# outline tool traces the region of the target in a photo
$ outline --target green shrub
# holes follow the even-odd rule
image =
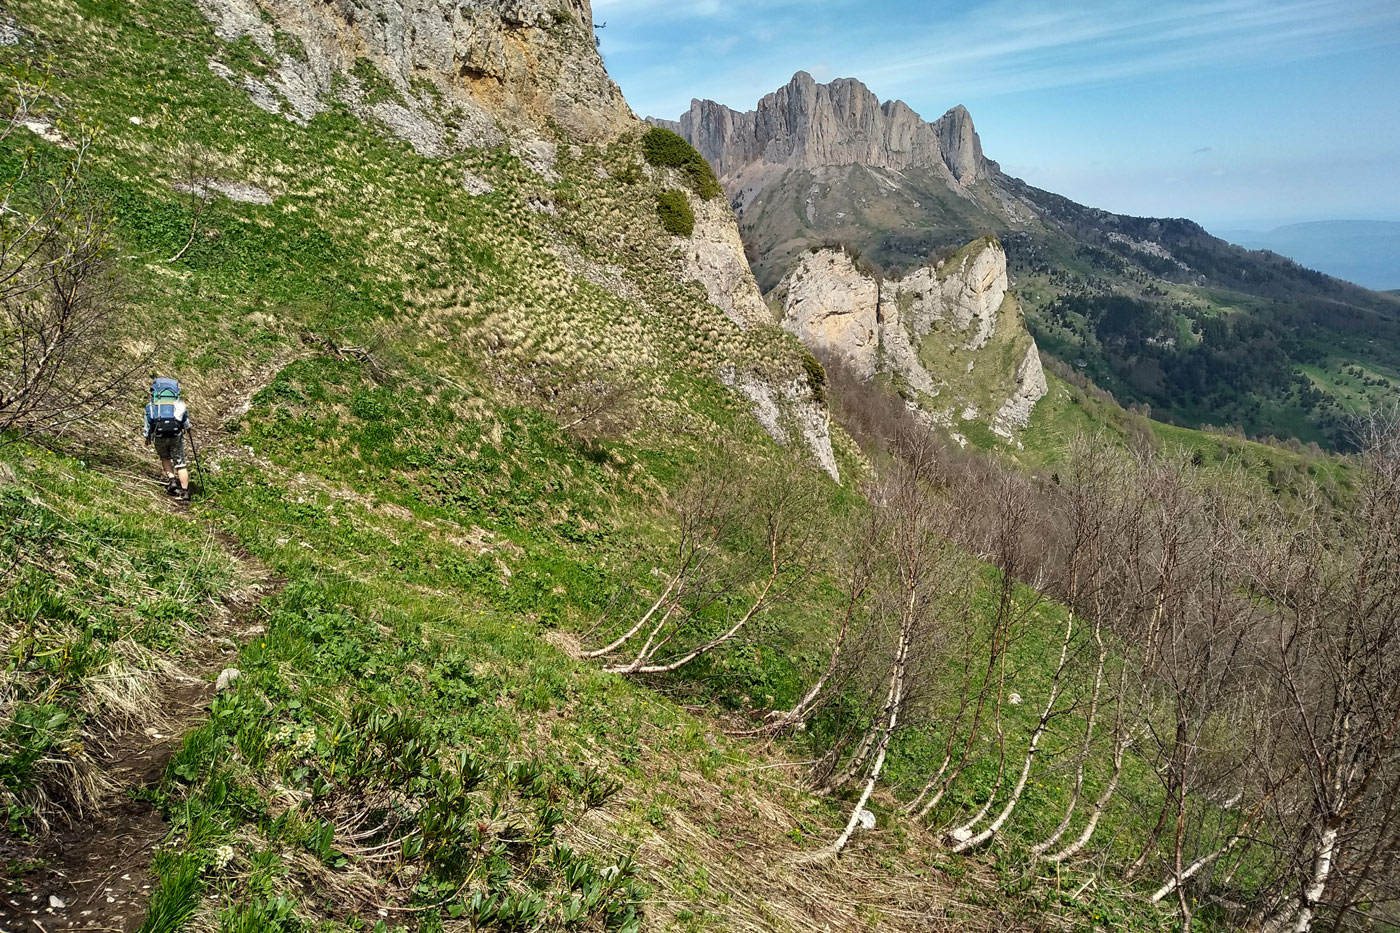
[[[654,165],[678,168],[688,177],[692,189],[703,199],[709,200],[721,194],[722,189],[710,165],[684,138],[672,131],[657,126],[647,131],[642,140],[644,154],[648,162]]]
[[[677,189],[669,189],[657,194],[657,212],[665,229],[673,235],[689,237],[694,231],[695,217],[684,192]]]

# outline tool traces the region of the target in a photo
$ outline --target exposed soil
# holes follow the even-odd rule
[[[185,731],[198,721],[214,692],[212,683],[180,681],[172,684],[162,697],[169,714],[169,732],[137,728],[118,733],[103,759],[104,768],[121,786],[92,814],[34,846],[8,845],[4,854],[35,866],[11,882],[12,890],[0,899],[0,931],[7,933],[78,930],[135,931],[143,920],[152,884],[148,872],[155,847],[169,830],[164,820],[146,801],[132,798],[132,792],[156,786]]]
[[[236,658],[236,643],[262,630],[256,606],[282,586],[282,581],[268,579],[246,555],[241,555],[259,584],[248,587],[251,597],[228,607],[225,624],[213,624],[199,643],[190,647],[189,659],[180,674],[159,684],[159,704],[165,720],[155,727],[148,723],[127,723],[111,726],[96,761],[118,786],[96,810],[34,842],[13,841],[0,829],[0,867],[10,865],[12,874],[0,881],[0,933],[62,933],[66,931],[103,931],[107,933],[134,933],[142,924],[154,882],[149,873],[155,849],[170,829],[162,815],[138,795],[140,791],[155,788],[186,733],[199,725],[215,693],[213,678]],[[225,546],[239,553],[237,541],[215,532]],[[169,508],[183,512],[185,503],[169,500]]]

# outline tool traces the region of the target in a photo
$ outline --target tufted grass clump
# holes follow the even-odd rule
[[[654,165],[678,168],[686,175],[692,188],[702,199],[709,200],[720,195],[723,191],[712,168],[699,152],[682,137],[674,132],[660,127],[653,127],[645,133],[642,139],[643,152],[648,162]]]
[[[813,354],[804,348],[802,352],[803,365],[808,384],[813,398],[820,403],[825,404],[827,397],[827,378],[825,369]]]
[[[668,189],[657,194],[657,212],[664,228],[673,235],[687,237],[692,235],[695,224],[695,217],[684,192],[678,189]]]

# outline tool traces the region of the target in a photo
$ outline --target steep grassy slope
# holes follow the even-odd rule
[[[817,505],[805,519],[823,528],[865,508],[853,488],[868,467],[850,439],[834,437],[843,487],[813,468],[798,429],[776,444],[725,379],[813,388],[799,346],[778,328],[738,327],[677,272],[687,242],[664,235],[654,205],[662,190],[687,190],[686,178],[645,162],[638,133],[601,148],[560,144],[552,175],[533,169],[507,146],[430,159],[339,105],[302,127],[262,110],[208,66],[211,59],[240,74],[270,67],[252,43],[224,44],[183,0],[26,0],[7,7],[26,30],[9,63],[52,61],[55,124],[102,123],[87,179],[115,220],[132,354],[154,348],[158,367],[185,382],[199,430],[201,496],[189,514],[169,511],[132,429],[142,387],[133,385],[127,408],[54,443],[82,460],[11,442],[0,451],[15,479],[2,489],[10,570],[0,608],[8,653],[3,783],[11,823],[5,854],[26,891],[68,897],[43,864],[43,820],[85,819],[122,796],[97,778],[113,761],[97,736],[140,733],[179,677],[205,680],[227,665],[243,674],[200,711],[156,788],[140,790],[171,822],[156,854],[149,930],[778,929],[783,930],[1104,925],[1160,919],[1131,893],[1084,889],[1026,873],[1016,859],[954,859],[883,791],[872,804],[881,825],[833,866],[803,862],[838,832],[850,801],[815,798],[797,786],[812,745],[802,738],[769,748],[724,738],[719,725],[789,704],[824,661],[838,593],[821,570],[732,645],[681,676],[640,683],[605,673],[563,650],[614,612],[619,595],[646,590],[678,538],[669,501],[690,476],[727,457],[745,478],[812,485]],[[1016,688],[1033,693],[1060,609],[1046,602],[1016,661]],[[260,187],[271,204],[216,198],[206,208],[174,188],[192,177]],[[573,423],[592,383],[626,390],[611,431]],[[900,792],[916,780],[937,737],[910,733],[898,747],[892,774]],[[1034,794],[1010,838],[1032,838],[1060,802],[1053,788]],[[1026,456],[1052,462],[1073,412],[1067,406]],[[950,806],[975,806],[992,780],[981,770]],[[22,139],[50,167],[64,151],[35,137]],[[804,395],[776,393],[780,430]],[[737,599],[716,604],[704,621],[720,630]],[[23,159],[18,144],[2,154],[11,175]]]
[[[184,380],[199,430],[201,503],[189,517],[168,516],[158,489],[127,479],[153,469],[131,432],[141,388],[133,385],[129,408],[85,429],[73,449],[97,452],[101,462],[78,462],[6,445],[18,478],[5,499],[13,524],[6,547],[22,559],[5,593],[13,722],[5,769],[19,884],[71,897],[25,855],[44,818],[81,817],[112,799],[53,776],[96,773],[111,762],[91,737],[167,700],[160,665],[209,676],[181,659],[240,578],[278,581],[228,663],[243,672],[171,760],[154,799],[173,824],[156,855],[149,931],[196,926],[237,930],[520,927],[735,929],[890,926],[942,909],[923,846],[894,832],[876,844],[885,866],[816,873],[795,868],[794,857],[824,841],[841,808],[791,789],[782,764],[756,759],[657,694],[569,659],[539,636],[588,624],[672,539],[661,498],[722,435],[752,471],[807,471],[759,430],[744,399],[718,383],[720,365],[780,380],[804,372],[796,343],[779,332],[742,332],[677,275],[673,247],[651,207],[659,190],[679,185],[644,165],[635,138],[604,151],[561,147],[557,182],[541,177],[504,148],[430,161],[338,108],[301,127],[258,109],[207,66],[210,58],[256,70],[257,49],[221,44],[191,5],[172,1],[12,4],[25,35],[9,62],[54,60],[52,122],[75,134],[77,119],[107,128],[91,152],[88,182],[115,219],[133,353],[158,347],[157,365]],[[549,381],[576,366],[635,390],[628,443],[580,443],[547,414],[566,388]],[[217,199],[205,210],[176,190],[192,151],[202,176],[260,186],[272,204]],[[784,677],[791,661],[748,650],[722,660],[736,694]],[[86,693],[92,669],[121,662],[144,706]],[[17,140],[51,166],[64,152],[38,138]],[[844,493],[829,485],[823,495],[836,510]],[[843,467],[860,469],[848,445]]]

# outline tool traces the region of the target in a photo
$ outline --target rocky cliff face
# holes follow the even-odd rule
[[[595,47],[590,0],[479,0],[452,3],[434,0],[196,0],[220,37],[231,42],[248,36],[278,66],[268,75],[240,74],[220,63],[210,63],[217,73],[245,87],[261,107],[303,122],[317,115],[334,96],[390,127],[426,155],[476,146],[496,145],[508,138],[547,136],[547,124],[556,123],[570,138],[582,142],[604,142],[635,126],[635,118],[604,68]],[[388,94],[378,86],[380,78],[390,86]]]
[[[909,400],[937,422],[952,427],[976,420],[1007,440],[1025,427],[1036,402],[1047,393],[1037,349],[1025,326],[1017,302],[1009,295],[1005,252],[997,240],[986,238],[973,242],[940,266],[919,269],[901,280],[882,282],[862,269],[841,249],[822,249],[802,254],[774,294],[782,309],[782,325],[813,349],[840,359],[864,380],[882,374],[889,376]]]
[[[683,277],[697,281],[703,286],[710,301],[743,329],[755,324],[772,324],[772,316],[762,298],[745,255],[735,216],[729,205],[721,197],[708,200],[691,198],[696,220],[694,232],[689,238],[679,239]]]
[[[682,134],[710,161],[731,195],[751,184],[755,176],[772,177],[774,169],[811,169],[824,166],[861,165],[898,170],[914,167],[930,170],[953,186],[967,186],[997,171],[984,157],[969,112],[959,105],[931,124],[900,101],[882,103],[865,85],[854,79],[839,79],[823,85],[801,71],[785,86],[761,99],[754,111],[738,112],[713,101],[693,101],[690,110],[677,121],[652,120]]]
[[[763,164],[795,168],[856,164],[895,169],[917,166],[931,169],[958,185],[969,185],[994,170],[984,157],[970,115],[959,105],[934,123],[928,123],[901,101],[881,102],[864,84],[854,79],[840,79],[821,85],[805,72],[799,72],[787,85],[760,100],[755,110],[741,113],[715,102],[695,100],[680,120],[664,123],[684,135],[711,163],[723,180],[734,181]]]
[[[879,325],[877,309],[879,291],[876,281],[857,270],[849,255],[840,250],[830,249],[804,254],[779,289],[783,326],[808,346],[840,357],[862,379],[870,379],[878,370]]]

